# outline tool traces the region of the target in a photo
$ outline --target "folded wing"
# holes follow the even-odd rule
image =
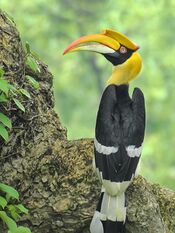
[[[139,159],[140,159],[145,127],[145,108],[143,95],[140,89],[136,88],[133,93],[132,99],[129,97],[127,85],[116,86],[114,85],[109,85],[104,92],[101,100],[97,117],[96,132],[94,143],[95,159],[95,164],[96,170],[106,190],[108,190],[111,195],[116,195],[118,192],[123,191],[127,188],[135,173]]]

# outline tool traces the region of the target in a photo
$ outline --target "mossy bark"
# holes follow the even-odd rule
[[[6,113],[11,119],[13,123],[13,127],[10,133],[10,139],[8,143],[0,142],[0,181],[14,186],[19,192],[21,196],[21,201],[27,206],[30,211],[28,216],[24,216],[19,223],[30,227],[33,233],[88,233],[91,219],[97,203],[100,191],[100,185],[92,169],[93,143],[91,139],[87,139],[68,141],[66,135],[66,130],[61,124],[58,116],[54,110],[54,102],[52,86],[53,78],[46,65],[39,61],[40,72],[34,72],[26,64],[26,59],[19,34],[14,23],[6,16],[4,12],[0,11],[0,66],[5,70],[5,78],[18,87],[25,88],[31,94],[31,99],[21,99],[26,110],[25,114],[17,109],[12,101],[5,107],[0,106],[0,111]],[[133,182],[127,190],[127,212],[126,233],[175,233],[175,193],[158,185],[151,185],[143,178],[139,176]],[[37,91],[27,82],[26,75],[34,77],[40,83],[40,87]]]

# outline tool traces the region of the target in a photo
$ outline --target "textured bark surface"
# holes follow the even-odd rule
[[[91,164],[93,152],[93,142],[89,139],[70,141],[66,140],[66,130],[61,124],[59,118],[53,109],[54,105],[52,86],[52,76],[43,63],[39,62],[41,73],[34,72],[25,65],[25,56],[20,39],[19,34],[14,24],[0,10],[0,65],[5,71],[5,77],[12,83],[29,91],[32,99],[21,99],[27,111],[23,113],[19,110],[10,102],[6,108],[1,107],[0,110],[8,115],[12,120],[13,124],[13,128],[10,133],[10,139],[8,143],[0,142],[0,181],[7,183],[13,186],[18,190],[22,197],[21,201],[29,208],[30,214],[22,219],[20,223],[28,225],[32,230],[33,233],[89,233],[89,224],[92,216],[99,196],[100,186],[95,174],[93,173]],[[127,190],[127,203],[128,209],[127,214],[126,233],[175,233],[175,193],[158,185],[151,185],[143,178],[139,176],[133,182]],[[33,89],[26,79],[26,75],[33,76],[39,83],[41,87],[37,90]]]

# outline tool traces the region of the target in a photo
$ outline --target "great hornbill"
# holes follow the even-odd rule
[[[139,88],[135,88],[131,99],[128,92],[128,83],[137,76],[141,69],[142,62],[140,55],[136,52],[140,47],[136,45],[124,35],[115,31],[107,29],[100,34],[96,34],[82,37],[74,41],[65,49],[64,54],[75,51],[83,50],[96,52],[101,54],[109,61],[113,64],[113,69],[111,77],[107,80],[107,86],[103,93],[100,104],[97,116],[94,144],[94,166],[98,176],[102,184],[102,190],[99,202],[91,223],[90,228],[91,233],[121,233],[125,232],[126,209],[125,200],[125,192],[136,173],[136,169],[140,158],[144,136],[145,124],[145,107],[143,94]]]

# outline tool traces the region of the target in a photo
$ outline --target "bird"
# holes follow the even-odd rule
[[[129,92],[129,83],[137,77],[141,70],[142,65],[142,61],[141,57],[137,51],[139,47],[125,35],[117,31],[110,29],[104,29],[101,33],[84,36],[79,38],[68,45],[63,54],[79,51],[89,51],[98,53],[104,56],[113,65],[112,73],[107,82],[100,101],[96,122],[94,144],[94,151],[93,166],[102,185],[101,194],[93,217],[90,226],[90,233],[123,233],[127,230],[125,228],[126,218],[126,205],[125,194],[128,187],[136,175],[139,161],[142,151],[145,129],[145,102],[143,93],[140,89],[135,87],[131,98]]]

